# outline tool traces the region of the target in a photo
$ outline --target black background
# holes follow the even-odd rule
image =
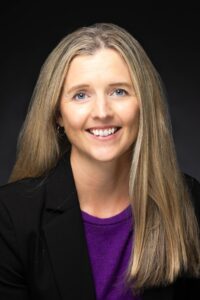
[[[179,163],[183,171],[200,180],[200,69],[200,10],[195,7],[187,7],[180,9],[172,7],[159,9],[151,6],[136,8],[133,1],[131,6],[114,5],[109,8],[94,2],[93,7],[77,3],[61,2],[57,1],[52,3],[44,2],[14,1],[5,3],[1,2],[0,17],[0,35],[1,39],[0,54],[0,150],[0,185],[6,183],[14,163],[16,152],[16,145],[19,132],[26,115],[27,108],[41,67],[47,56],[66,34],[80,26],[89,25],[96,22],[110,22],[118,24],[126,29],[140,42],[163,79],[166,88],[175,144]]]

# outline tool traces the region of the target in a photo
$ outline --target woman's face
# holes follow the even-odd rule
[[[139,106],[131,80],[128,68],[125,62],[116,50],[109,49],[100,49],[92,55],[81,55],[74,58],[71,63],[65,80],[61,97],[60,108],[60,115],[58,120],[59,126],[64,126],[65,132],[72,146],[72,150],[75,155],[88,158],[95,161],[104,162],[117,159],[126,153],[135,141],[137,137],[139,125]]]

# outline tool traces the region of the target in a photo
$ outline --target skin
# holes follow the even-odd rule
[[[117,51],[110,49],[100,49],[92,55],[86,55],[76,56],[72,61],[66,76],[60,101],[60,115],[58,119],[59,125],[64,127],[66,134],[72,145],[71,157],[70,158],[81,209],[86,212],[94,216],[102,218],[106,218],[117,214],[127,207],[130,203],[129,198],[128,186],[130,167],[132,145],[135,141],[137,137],[139,125],[139,104],[131,80],[130,74],[127,66],[125,62]],[[102,141],[94,139],[86,130],[87,128],[106,126],[107,125],[114,125],[122,127],[118,133],[117,138],[107,141]],[[78,85],[85,85],[84,87],[71,89]],[[122,82],[129,86],[118,84]]]

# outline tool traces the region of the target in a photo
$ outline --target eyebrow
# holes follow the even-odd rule
[[[127,87],[129,89],[133,89],[133,85],[126,82],[113,82],[115,83],[111,83],[108,85],[109,87],[120,86]],[[78,85],[72,86],[68,91],[67,89],[67,93],[72,93],[74,91],[79,90],[77,89],[82,89],[90,87],[90,85],[88,84],[80,84]]]

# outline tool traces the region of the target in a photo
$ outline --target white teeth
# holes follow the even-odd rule
[[[111,128],[104,130],[100,130],[94,129],[96,130],[90,130],[90,132],[96,136],[107,136],[112,134],[117,131],[117,128]]]

